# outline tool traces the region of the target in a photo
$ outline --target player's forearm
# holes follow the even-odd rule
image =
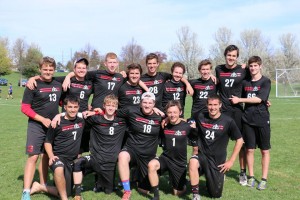
[[[143,81],[139,80],[139,86],[144,90],[147,92],[149,91],[149,89]]]
[[[45,150],[48,155],[49,159],[50,158],[54,156],[52,148],[52,144],[50,143],[45,142],[44,144]]]
[[[191,86],[187,79],[184,77],[182,77],[181,80],[186,86],[187,88],[187,86]]]
[[[70,79],[75,76],[75,73],[74,72],[70,72],[70,73],[66,75],[67,76],[65,77]]]
[[[252,97],[250,98],[239,98],[239,102],[242,103],[254,103],[252,104],[257,103],[261,103],[262,100],[260,98],[256,97]]]
[[[244,141],[242,140],[244,139],[240,138],[238,140],[237,138],[235,145],[231,156],[229,160],[233,162],[235,161],[239,153]]]

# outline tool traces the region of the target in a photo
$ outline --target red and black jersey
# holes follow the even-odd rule
[[[67,91],[62,94],[62,101],[69,95],[73,95],[79,98],[80,100],[80,105],[79,112],[82,112],[88,110],[88,104],[89,98],[93,91],[93,86],[92,81],[88,80],[80,81],[75,78],[77,77],[72,77],[70,81],[70,87]],[[54,79],[62,83],[64,82],[65,77],[54,77]],[[64,107],[62,107],[63,112],[64,111]]]
[[[135,86],[131,85],[127,82],[125,82],[121,87],[119,90],[118,94],[119,108],[123,108],[126,106],[138,106],[140,105],[142,93],[144,92],[140,86],[138,85]]]
[[[44,117],[44,118],[48,118],[52,120],[58,113],[59,102],[61,97],[62,89],[61,83],[55,80],[53,80],[50,82],[45,82],[40,80],[36,80],[37,85],[35,89],[31,90],[26,87],[24,93],[22,103],[22,105],[31,105],[31,109],[36,113]]]
[[[64,158],[70,161],[72,161],[77,158],[80,149],[80,145],[84,126],[84,120],[81,118],[77,117],[73,120],[68,120],[64,118],[66,117],[61,117],[61,121],[59,125],[54,129],[50,126],[50,127],[47,132],[45,143],[50,143],[52,144],[53,154],[56,156]]]
[[[142,75],[141,78],[141,79],[149,89],[149,91],[155,94],[156,98],[156,107],[160,109],[162,109],[162,105],[163,89],[164,85],[166,81],[172,79],[172,75],[168,73],[161,72],[157,72],[155,76],[151,76],[147,74]]]
[[[185,100],[186,96],[186,87],[184,83],[180,81],[178,82],[177,82],[172,79],[172,80],[165,82],[163,89],[162,105],[164,109],[165,107],[170,100],[178,100],[181,104],[183,112],[184,113]]]
[[[114,118],[114,120],[108,120],[102,115],[92,116],[87,118],[87,123],[91,125],[90,146],[90,151],[92,155],[96,158],[99,163],[101,163],[101,167],[103,167],[103,170],[107,170],[107,169],[115,166],[121,147],[124,136],[125,131],[127,126],[126,125],[125,119],[117,117]]]
[[[232,104],[229,99],[230,98],[231,98],[233,94],[234,96],[241,97],[242,93],[242,82],[246,77],[249,74],[247,69],[244,69],[239,65],[232,69],[228,69],[225,65],[220,65],[215,68],[216,76],[217,77],[219,81],[218,86],[218,91],[222,100],[222,107],[223,111],[229,111],[234,109],[237,108],[241,110],[243,105],[239,104]]]
[[[266,103],[269,97],[270,92],[271,88],[271,80],[264,76],[262,76],[262,78],[256,81],[252,81],[251,79],[244,80],[243,83],[243,97],[246,98],[258,97],[262,100],[261,103],[255,103],[257,104],[249,103],[245,103],[243,119],[243,121],[251,125],[256,126],[262,127],[267,125],[269,124],[270,116]]]
[[[147,158],[155,156],[158,144],[158,139],[161,127],[160,125],[161,121],[161,117],[154,113],[150,115],[144,115],[140,107],[132,106],[133,107],[128,107],[117,111],[117,116],[128,119],[127,120],[129,128],[129,134],[124,147],[128,146],[135,150],[138,155],[142,157]]]
[[[173,125],[169,123],[162,131],[163,131],[162,138],[163,151],[162,155],[163,155],[168,158],[172,161],[178,166],[186,166],[187,162],[187,143],[188,137],[193,140],[197,133],[194,133],[195,129],[191,127],[189,123],[182,121],[179,124]]]
[[[217,89],[215,84],[212,80],[211,78],[207,80],[204,80],[200,78],[198,79],[191,80],[189,81],[194,91],[193,98],[193,102],[191,111],[191,115],[192,117],[195,116],[196,113],[203,112],[207,112],[207,99],[209,96],[217,93]]]
[[[239,129],[233,119],[223,114],[217,119],[211,119],[208,113],[200,113],[195,120],[196,121],[196,125],[198,129],[198,135],[200,140],[200,144],[199,151],[207,156],[208,158],[212,159],[216,166],[222,164],[226,161],[227,151],[227,147],[230,137],[232,140],[236,140],[242,137]]]
[[[97,70],[95,71],[88,71],[86,77],[87,80],[92,80],[94,89],[94,94],[92,102],[92,107],[95,108],[102,108],[104,99],[107,95],[113,94],[118,97],[118,91],[121,86],[124,82],[124,79],[120,73],[111,74],[109,73],[105,70]]]

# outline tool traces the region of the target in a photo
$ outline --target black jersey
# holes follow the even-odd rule
[[[48,118],[52,120],[58,113],[59,102],[61,97],[62,88],[61,83],[55,80],[53,80],[50,82],[45,82],[40,80],[36,80],[37,85],[35,89],[31,90],[26,87],[24,93],[22,103],[25,104],[30,104],[32,109],[38,114],[44,117],[44,118]],[[31,120],[30,117],[29,120]]]
[[[251,81],[251,79],[244,80],[243,83],[243,97],[246,98],[258,97],[262,100],[261,103],[255,103],[257,104],[249,103],[245,103],[244,114],[242,118],[244,122],[245,122],[251,125],[258,126],[262,126],[262,127],[269,124],[270,117],[268,109],[266,103],[269,97],[269,95],[271,88],[271,81],[267,77],[263,76],[259,80],[255,81]]]
[[[232,104],[229,99],[230,98],[231,98],[233,94],[234,96],[241,97],[242,93],[242,81],[246,78],[247,72],[249,70],[241,68],[241,65],[237,65],[236,67],[232,69],[228,69],[225,65],[220,65],[215,68],[216,74],[217,79],[218,78],[219,82],[218,87],[218,91],[222,100],[222,107],[223,111],[229,111],[234,109],[237,108],[241,110],[243,105],[239,104]]]
[[[68,92],[64,92],[62,96],[62,102],[67,96],[72,95],[73,95],[79,98],[80,100],[80,105],[79,112],[82,112],[88,110],[88,104],[89,98],[91,95],[93,91],[93,86],[92,81],[88,80],[80,81],[75,78],[77,77],[72,77],[70,81],[70,88],[66,91]],[[56,80],[62,83],[64,81],[65,77],[54,77],[55,79]],[[64,107],[62,107],[63,112],[64,111]]]
[[[191,80],[189,81],[194,91],[193,98],[193,102],[191,111],[191,115],[192,117],[195,116],[196,113],[203,112],[207,112],[207,99],[209,96],[217,93],[217,89],[215,84],[212,80],[211,78],[207,80],[204,80],[200,78],[198,79]]]
[[[186,94],[186,87],[184,83],[180,81],[178,82],[177,82],[172,79],[172,80],[165,82],[163,89],[162,105],[164,109],[165,107],[170,100],[176,100],[180,101],[182,107],[183,113],[184,111],[185,102]]]
[[[117,160],[118,154],[120,151],[126,128],[126,124],[125,119],[116,117],[112,120],[108,120],[102,115],[91,116],[91,117],[87,118],[87,123],[91,124],[90,147],[90,151],[92,155],[96,158],[99,163],[101,163],[102,170],[107,170],[107,169],[115,166]]]
[[[231,118],[226,115],[222,114],[219,118],[215,119],[211,119],[208,113],[200,113],[196,119],[196,125],[198,129],[198,134],[200,141],[200,145],[199,149],[201,153],[205,154],[209,159],[212,159],[216,166],[224,163],[226,159],[227,153],[227,147],[230,137],[232,140],[236,140],[242,137],[239,129],[232,118]]]
[[[125,82],[121,87],[119,90],[118,94],[119,108],[123,108],[126,106],[139,106],[141,101],[141,97],[143,92],[142,88],[138,85],[135,86],[131,85],[127,82]]]
[[[54,130],[50,125],[50,127],[47,132],[45,143],[50,143],[52,144],[53,154],[56,156],[64,158],[70,161],[71,161],[77,158],[80,149],[80,145],[84,126],[84,121],[82,118],[76,117],[76,119],[72,120],[68,120],[61,116],[61,120],[60,125],[58,125]]]
[[[192,139],[193,137],[196,133],[191,132],[196,130],[195,129],[191,127],[189,123],[182,121],[179,124],[173,125],[169,123],[163,130],[162,140],[163,148],[163,152],[162,154],[167,157],[171,160],[178,166],[186,166],[187,162],[187,143],[188,137]]]
[[[117,113],[118,116],[126,118],[128,123],[130,134],[129,134],[124,147],[128,146],[135,150],[138,155],[145,158],[148,158],[152,156],[155,156],[158,144],[158,139],[161,127],[160,125],[161,121],[161,117],[154,113],[150,115],[144,115],[140,107],[133,106],[118,110]]]
[[[149,89],[149,91],[155,94],[156,98],[156,107],[160,109],[162,109],[162,105],[163,89],[164,85],[166,81],[172,78],[172,75],[168,73],[161,72],[157,72],[155,76],[151,76],[147,74],[142,75],[141,78],[141,79]]]
[[[95,108],[102,108],[104,99],[107,95],[113,94],[118,97],[118,91],[124,81],[124,79],[120,73],[111,74],[109,73],[105,70],[97,70],[95,71],[88,71],[86,77],[87,80],[92,80],[94,89],[94,94],[92,102],[92,107]]]

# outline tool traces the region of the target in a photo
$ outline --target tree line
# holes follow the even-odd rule
[[[294,34],[290,33],[282,34],[277,40],[278,47],[274,48],[271,43],[270,39],[263,35],[262,31],[255,29],[244,30],[240,34],[237,40],[233,38],[233,33],[229,28],[221,27],[212,35],[214,42],[209,48],[208,58],[213,62],[214,66],[224,63],[224,57],[223,53],[226,46],[233,44],[237,45],[240,49],[239,63],[246,63],[248,58],[253,55],[259,55],[263,60],[263,74],[275,80],[275,68],[287,69],[299,68],[300,60],[299,42]],[[186,76],[190,79],[198,77],[197,66],[200,60],[205,58],[204,50],[197,38],[197,33],[193,32],[188,26],[184,26],[177,30],[176,35],[178,41],[171,45],[169,52],[170,58],[167,57],[167,53],[159,51],[154,52],[159,56],[161,65],[159,70],[169,72],[171,64],[175,61],[179,61],[185,64],[187,69]],[[38,61],[43,57],[43,53],[37,44],[32,44],[28,45],[25,39],[19,38],[14,41],[10,46],[9,39],[0,37],[0,75],[9,74],[13,68],[17,69],[24,77],[30,77],[38,73]],[[104,59],[105,55],[100,53],[97,48],[87,43],[83,48],[72,53],[71,57],[65,65],[57,61],[57,69],[67,69],[71,70],[73,66],[73,62],[78,58],[83,57],[87,58],[90,62],[89,69],[104,69]],[[124,70],[129,63],[138,63],[145,67],[145,56],[147,53],[142,45],[138,44],[133,37],[128,43],[121,47],[120,56],[120,70]]]

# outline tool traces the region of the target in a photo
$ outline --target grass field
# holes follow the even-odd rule
[[[272,105],[270,109],[271,115],[271,123],[272,135],[271,142],[272,146],[271,153],[271,160],[268,184],[268,189],[264,191],[260,191],[240,186],[237,182],[237,175],[239,171],[238,161],[236,161],[232,170],[227,173],[223,193],[223,199],[239,200],[242,199],[281,199],[300,199],[300,137],[299,133],[300,115],[300,98],[286,99],[275,99],[274,92],[275,87],[273,87],[272,93],[270,98]],[[0,189],[1,199],[9,200],[14,199],[20,199],[23,185],[23,168],[26,160],[25,149],[27,121],[27,117],[20,112],[20,103],[24,89],[17,86],[18,73],[14,73],[8,76],[4,76],[13,84],[13,91],[14,99],[5,100],[7,93],[7,87],[2,85],[2,98],[0,101],[0,147]],[[84,181],[84,189],[83,196],[85,200],[107,199],[112,200],[121,198],[121,192],[105,195],[102,193],[95,193],[91,191],[93,184],[93,176],[89,175]],[[166,177],[161,177],[161,199],[179,199],[171,195],[171,191],[166,182]],[[261,174],[260,159],[260,154],[258,149],[256,153],[255,174],[256,178],[260,179]],[[200,193],[203,199],[209,199],[205,190],[205,183],[203,178],[201,178],[200,187]],[[55,199],[44,194],[33,195],[32,200]],[[147,199],[151,198],[139,195],[133,188],[132,200]],[[188,193],[180,199],[191,199],[190,187]],[[190,99],[188,99],[186,111],[190,110]],[[50,174],[50,179],[49,184],[52,184],[52,175]],[[230,154],[233,142],[228,149]],[[35,180],[39,180],[36,172]],[[184,116],[190,116],[187,112]]]

